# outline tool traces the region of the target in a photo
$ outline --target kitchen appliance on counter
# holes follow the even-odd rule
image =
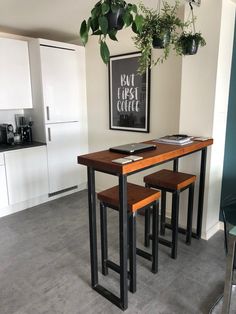
[[[21,143],[28,142],[32,142],[32,127],[33,123],[31,120],[31,118],[26,117],[23,115],[21,115],[17,114],[16,116],[15,114],[16,128],[16,134],[20,135],[20,139]]]
[[[9,124],[0,124],[0,144],[3,144],[14,145],[14,132],[13,125]]]

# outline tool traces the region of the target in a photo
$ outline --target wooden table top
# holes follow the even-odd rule
[[[84,155],[78,156],[77,160],[79,164],[91,167],[98,171],[107,172],[117,175],[122,174],[129,174],[133,172],[137,171],[159,164],[159,163],[166,162],[175,158],[181,157],[188,154],[202,149],[213,144],[213,139],[209,139],[205,141],[193,141],[192,143],[185,145],[176,145],[170,144],[156,143],[153,140],[145,141],[145,143],[155,143],[158,146],[155,150],[148,151],[139,153],[135,153],[135,155],[142,156],[144,159],[123,165],[117,164],[112,162],[112,160],[123,157],[129,155],[113,152],[106,150],[92,153]]]

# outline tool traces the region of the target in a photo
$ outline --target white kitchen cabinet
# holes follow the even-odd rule
[[[63,49],[45,46],[40,46],[41,66],[42,75],[43,95],[45,115],[45,123],[78,121],[79,117],[79,83],[78,58],[76,51],[72,49]]]
[[[76,186],[80,184],[86,178],[82,174],[83,170],[81,168],[77,163],[77,157],[80,150],[80,142],[79,137],[80,129],[80,125],[77,121],[77,123],[64,123],[47,125],[46,130],[48,137],[47,145],[48,157],[49,186],[49,193],[53,193]]]
[[[4,158],[3,153],[0,153],[0,208],[4,208],[4,207],[8,206],[8,194],[7,190],[6,175],[5,171]]]
[[[5,157],[5,165],[6,169],[7,181],[9,200],[9,204],[11,205],[28,200],[47,194],[48,194],[48,184],[47,161],[46,146],[35,147],[29,148],[10,151],[4,153]]]
[[[0,105],[0,109],[15,109],[32,108],[32,103],[31,84],[30,75],[29,58],[28,45],[27,41],[13,39],[7,38],[0,38]]]

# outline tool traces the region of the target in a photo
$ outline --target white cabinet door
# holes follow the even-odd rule
[[[79,154],[79,145],[80,123],[61,123],[59,124],[46,125],[46,132],[48,136],[47,144],[48,156],[49,187],[50,193],[54,193],[77,185],[80,183],[80,167],[77,163],[77,157]]]
[[[0,208],[3,208],[8,206],[8,196],[6,180],[5,166],[4,163],[3,153],[0,153]]]
[[[45,123],[65,122],[72,121],[78,121],[79,111],[79,74],[77,57],[76,51],[72,50],[64,49],[53,47],[40,46],[42,78],[45,117]]]
[[[13,39],[5,38],[0,38],[0,109],[11,109],[28,108],[32,108],[32,97],[31,90],[30,71],[29,62],[28,43],[25,41]]]
[[[7,186],[6,179],[5,166],[4,157],[3,153],[0,153],[0,208],[3,208],[8,206],[8,197]]]
[[[47,163],[47,159],[46,146],[41,146],[39,147],[35,147],[6,152],[5,153],[5,164],[7,177],[7,181],[9,197],[9,201],[10,205],[25,201],[43,195],[48,194],[48,182]]]

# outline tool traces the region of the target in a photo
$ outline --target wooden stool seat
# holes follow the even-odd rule
[[[151,269],[153,273],[157,273],[158,269],[158,226],[159,204],[160,192],[145,187],[130,183],[127,183],[127,196],[128,218],[128,241],[127,245],[129,249],[129,267],[130,291],[134,293],[136,290],[136,254],[137,254],[152,262],[152,267]],[[108,248],[107,225],[107,207],[117,210],[119,210],[119,186],[115,186],[97,194],[97,196],[100,201],[101,246],[102,262],[102,274],[107,276],[109,268],[119,273],[121,271],[119,265],[108,259]],[[147,208],[152,207],[153,215],[152,237],[153,241],[151,254],[136,247],[136,212],[140,209]]]
[[[152,190],[135,184],[129,183],[127,183],[127,200],[128,210],[132,212],[135,212],[140,209],[146,206],[160,198],[160,191]],[[111,206],[118,209],[119,205],[119,186],[115,186],[111,188],[101,192],[97,194],[98,199],[102,202]]]
[[[187,230],[183,230],[186,232],[186,243],[191,245],[192,227],[193,197],[194,195],[194,184],[196,180],[196,175],[195,175],[163,169],[152,174],[145,176],[144,180],[146,187],[153,188],[161,190],[161,223],[160,234],[165,236],[165,228],[170,228],[172,231],[172,242],[162,238],[159,238],[159,242],[164,245],[171,247],[171,254],[172,258],[177,258],[177,248],[178,232],[179,228],[178,224],[179,208],[179,200],[180,192],[184,191],[185,189],[189,189],[188,206]],[[151,236],[150,233],[150,209],[146,209],[145,216],[145,246],[149,246]],[[172,205],[171,224],[166,223],[165,217],[166,215],[166,193],[168,192],[172,193]]]
[[[189,174],[180,172],[175,172],[170,170],[164,169],[144,177],[144,182],[148,184],[148,186],[158,188],[162,188],[171,190],[175,191],[176,190],[181,190],[187,187],[191,184],[196,181],[196,175]]]

